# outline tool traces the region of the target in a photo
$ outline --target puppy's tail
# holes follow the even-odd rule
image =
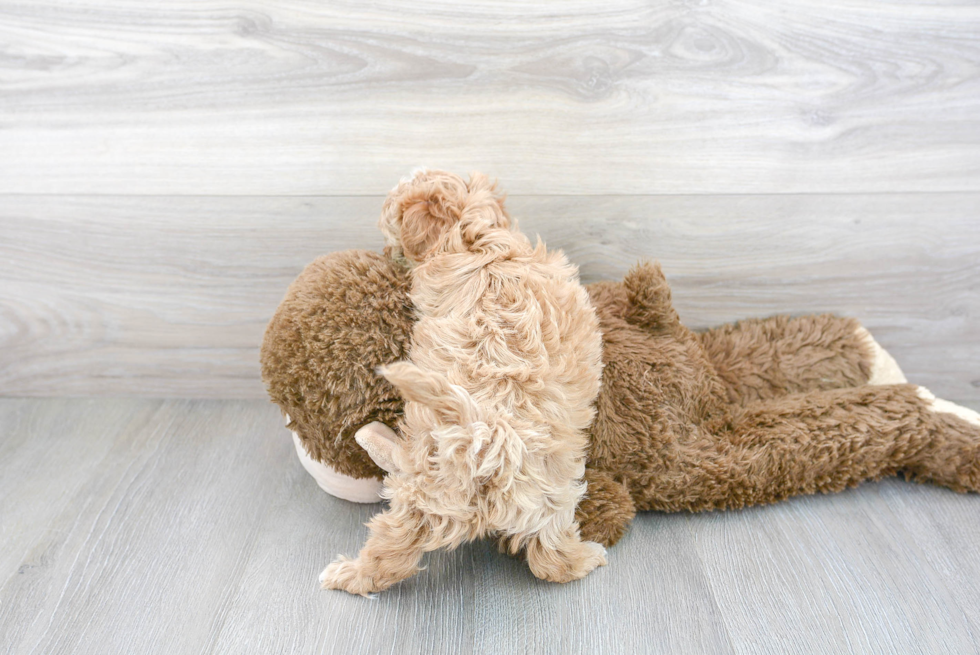
[[[434,411],[442,422],[453,424],[468,425],[480,420],[479,409],[477,404],[466,390],[459,386],[451,384],[445,376],[438,372],[424,370],[410,362],[402,361],[379,367],[378,372],[388,380],[400,393],[404,400],[417,402]]]

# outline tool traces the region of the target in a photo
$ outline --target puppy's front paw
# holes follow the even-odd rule
[[[363,574],[359,560],[352,560],[344,556],[340,556],[320,573],[319,580],[323,589],[332,589],[343,590],[353,594],[365,596],[380,590],[374,585],[372,578]]]

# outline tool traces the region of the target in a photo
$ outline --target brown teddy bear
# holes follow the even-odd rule
[[[980,491],[980,414],[934,397],[923,388],[908,384],[894,361],[855,320],[826,315],[745,321],[700,333],[685,329],[671,305],[669,286],[657,264],[635,266],[621,283],[603,282],[587,287],[601,324],[604,368],[586,467],[587,492],[577,511],[583,538],[611,547],[624,533],[637,510],[692,511],[734,508],[777,501],[798,494],[839,491],[863,481],[897,474],[963,491]],[[394,432],[404,407],[399,395],[374,369],[408,356],[413,321],[408,268],[386,256],[368,251],[344,251],[317,259],[294,281],[266,331],[261,356],[263,377],[271,397],[286,415],[301,461],[326,491],[351,500],[377,503],[384,470],[392,468],[390,450],[400,447]]]

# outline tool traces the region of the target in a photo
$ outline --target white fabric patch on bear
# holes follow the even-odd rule
[[[334,469],[323,463],[315,460],[309,455],[296,432],[291,430],[296,451],[302,465],[324,491],[339,498],[353,502],[362,503],[376,503],[381,502],[382,481],[373,478],[359,479],[339,473]]]
[[[936,398],[929,390],[923,387],[917,387],[917,393],[919,397],[928,402],[931,410],[936,412],[952,414],[974,425],[980,426],[980,413],[965,407],[960,406],[952,402]]]
[[[857,333],[870,347],[874,354],[871,366],[871,373],[868,383],[872,385],[901,384],[908,382],[894,358],[877,343],[868,330],[863,327],[858,327]]]

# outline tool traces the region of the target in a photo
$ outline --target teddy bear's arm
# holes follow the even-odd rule
[[[852,387],[868,383],[900,383],[906,381],[894,361],[874,341],[856,320],[828,315],[815,315],[795,318],[783,316],[749,320],[716,328],[699,334],[706,355],[726,387],[730,402],[741,404],[780,397],[784,394]],[[874,369],[884,367],[884,357],[892,363],[893,370],[879,380],[871,380]]]
[[[632,498],[624,485],[614,480],[608,473],[587,467],[584,478],[587,484],[586,494],[576,509],[576,519],[579,523],[582,539],[596,542],[608,548],[615,544],[625,533],[636,512]]]

